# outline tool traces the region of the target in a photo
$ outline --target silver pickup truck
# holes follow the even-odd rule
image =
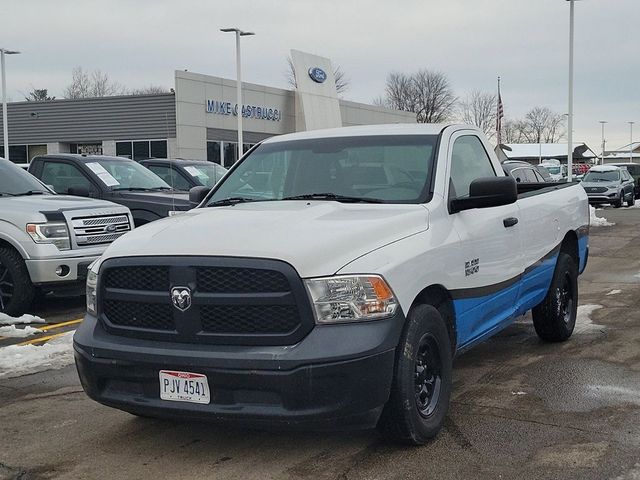
[[[12,315],[20,315],[28,309],[36,293],[60,295],[75,295],[84,293],[87,267],[98,258],[110,243],[134,227],[129,208],[109,202],[70,196],[57,195],[29,173],[5,159],[0,158],[0,312]]]

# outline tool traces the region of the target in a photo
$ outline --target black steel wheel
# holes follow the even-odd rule
[[[544,300],[532,310],[533,321],[536,332],[541,339],[550,342],[559,342],[567,340],[573,332],[576,322],[578,299],[578,268],[573,258],[565,252],[560,252],[550,287]]]
[[[15,316],[25,313],[31,304],[34,296],[34,288],[32,284],[24,261],[21,257],[15,250],[8,248],[0,248],[0,312]]]
[[[396,357],[390,395],[378,423],[378,428],[384,437],[391,441],[415,445],[422,445],[435,437],[442,428],[449,404],[452,387],[452,347],[447,328],[438,310],[430,305],[416,305],[410,311],[396,351]]]
[[[442,386],[442,366],[437,342],[432,334],[425,334],[421,339],[418,345],[418,351],[416,355],[415,368],[415,397],[416,405],[420,414],[426,418],[433,414],[438,403]]]

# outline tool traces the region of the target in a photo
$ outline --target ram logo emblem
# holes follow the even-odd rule
[[[173,287],[171,290],[171,297],[174,307],[183,312],[189,309],[192,303],[191,290],[187,287]]]

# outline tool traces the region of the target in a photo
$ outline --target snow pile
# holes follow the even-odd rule
[[[29,314],[25,314],[20,317],[12,317],[6,314],[0,312],[0,325],[30,324],[33,323],[45,323],[45,320],[39,317]]]
[[[40,333],[42,333],[42,330],[28,326],[26,326],[23,328],[18,328],[14,325],[7,326],[0,326],[0,337],[21,338]]]
[[[68,332],[40,346],[32,345],[25,345],[21,346],[15,345],[0,348],[0,378],[7,378],[30,374],[52,369],[56,369],[61,368],[73,363],[73,349],[72,344],[73,332]]]
[[[622,290],[616,289],[614,289],[607,293],[606,296],[614,295],[618,294],[622,292]]]
[[[593,323],[591,316],[592,313],[597,310],[604,307],[601,305],[588,304],[578,306],[577,310],[577,314],[575,328],[575,333],[589,333],[597,331],[601,331],[605,328],[603,326]]]
[[[611,226],[615,225],[615,223],[607,221],[606,218],[602,217],[597,217],[596,214],[596,209],[592,206],[590,204],[589,208],[590,212],[590,225],[593,227],[600,227]]]

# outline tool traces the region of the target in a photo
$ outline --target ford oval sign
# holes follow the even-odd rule
[[[314,68],[310,68],[308,72],[309,76],[314,82],[318,83],[322,83],[327,79],[327,75],[325,71],[318,67],[312,67]]]

